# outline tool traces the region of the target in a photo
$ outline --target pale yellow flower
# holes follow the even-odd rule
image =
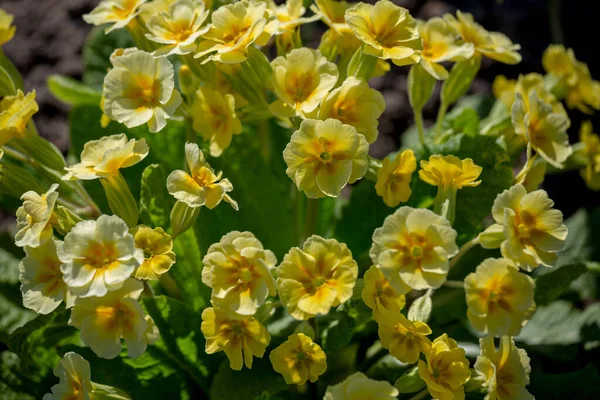
[[[492,215],[496,223],[490,226],[477,237],[483,248],[500,248],[503,256],[511,260],[522,269],[530,271],[541,265],[552,267],[558,259],[557,252],[563,249],[567,234],[567,228],[563,223],[563,216],[561,212],[552,208],[554,203],[544,190],[538,190],[528,193],[522,185],[516,185],[496,196],[492,210]]]
[[[212,294],[214,304],[220,309],[230,311],[242,315],[254,315],[259,307],[263,304],[268,296],[276,296],[276,287],[272,272],[277,262],[275,255],[269,250],[265,250],[262,244],[252,233],[233,231],[222,237],[219,243],[210,246],[203,260],[202,280],[205,284],[213,289]]]
[[[21,90],[17,90],[16,94],[3,97],[0,103],[0,147],[12,139],[18,137],[22,137],[26,134],[27,125],[31,118],[39,109],[38,105],[35,100],[36,94],[35,90],[25,95]]]
[[[580,130],[580,140],[584,147],[583,152],[587,161],[586,166],[579,171],[589,189],[596,190],[600,190],[600,135],[593,133],[593,128],[591,122],[587,121],[582,124]]]
[[[542,64],[546,72],[559,79],[564,86],[571,87],[577,83],[578,78],[576,68],[577,59],[576,58],[573,49],[566,49],[563,45],[551,44],[545,50],[542,57]]]
[[[382,165],[377,174],[377,180],[375,187],[377,194],[382,197],[386,205],[390,207],[395,207],[401,203],[408,201],[412,193],[411,184],[412,175],[416,169],[416,159],[412,150],[408,149],[403,151],[395,156],[393,160],[388,156],[382,161]]]
[[[91,379],[90,365],[88,361],[76,353],[72,352],[67,352],[53,371],[54,375],[59,378],[59,383],[51,387],[51,392],[44,395],[42,400],[89,400],[93,398],[91,393],[93,389]]]
[[[517,81],[513,79],[508,79],[503,75],[497,75],[492,84],[492,92],[495,98],[504,104],[510,110],[515,99],[516,87]]]
[[[200,133],[204,139],[210,141],[210,152],[211,156],[216,157],[220,156],[230,145],[232,140],[232,136],[241,134],[242,130],[242,125],[235,112],[235,100],[233,95],[229,94],[223,94],[219,91],[210,89],[205,87],[202,87],[197,90],[191,107],[194,130]]]
[[[306,240],[302,249],[294,247],[286,254],[281,264],[277,269],[277,288],[281,302],[293,317],[300,320],[305,320],[320,314],[328,314],[331,308],[351,299],[358,273],[358,267],[346,245],[333,239],[325,239],[314,234]]]
[[[576,108],[585,113],[589,114],[593,114],[593,109],[600,110],[600,82],[592,79],[588,66],[584,63],[578,61],[575,66],[577,77],[576,84],[568,90],[565,99],[567,106],[572,109]]]
[[[513,262],[505,258],[498,259],[488,258],[479,265],[474,273],[469,274],[465,279],[465,290],[468,308],[467,316],[472,325],[476,330],[496,336],[501,336],[505,335],[514,336],[518,335],[523,325],[529,320],[535,309],[535,304],[533,300],[534,292],[534,282],[530,277],[520,272]]]
[[[16,213],[17,221],[17,232],[15,235],[15,244],[20,247],[38,247],[50,239],[53,233],[52,223],[55,218],[53,214],[56,201],[58,197],[58,184],[53,184],[46,193],[40,195],[33,191],[28,191],[22,195],[23,205],[17,209]]]
[[[123,220],[116,216],[101,215],[96,221],[91,220],[79,222],[65,237],[63,245],[58,249],[58,256],[62,264],[61,269],[64,280],[70,291],[80,297],[105,296],[109,291],[113,291],[121,288],[126,280],[133,274],[136,268],[140,266],[144,259],[143,251],[135,248],[134,237],[128,232],[129,228]]]
[[[193,208],[198,207],[205,206],[210,209],[214,209],[223,199],[237,211],[238,205],[227,193],[233,190],[233,186],[228,179],[221,179],[222,173],[215,174],[214,171],[206,161],[202,152],[195,143],[186,143],[185,148],[186,159],[190,173],[180,170],[173,171],[167,178],[167,188],[170,194],[180,201]]]
[[[390,312],[395,313],[403,309],[406,303],[406,299],[404,295],[397,293],[379,269],[375,266],[371,266],[364,274],[364,286],[362,290],[362,298],[366,305],[376,313]]]
[[[345,33],[353,33],[346,21],[345,17],[345,13],[353,4],[343,0],[339,1],[335,0],[315,0],[314,3],[310,7],[314,14],[319,15],[324,23],[331,29],[340,34]]]
[[[8,13],[4,10],[0,8],[0,46],[1,46],[10,41],[14,36],[17,28],[13,25],[14,16]]]
[[[318,198],[326,196],[335,197],[339,196],[341,190],[349,183],[353,183],[362,178],[368,169],[368,144],[364,136],[358,133],[354,127],[344,124],[334,118],[323,121],[308,119],[302,122],[300,128],[292,136],[283,153],[284,159],[287,165],[286,173],[303,192],[310,198]]]
[[[346,21],[355,34],[366,46],[362,49],[365,54],[388,60],[399,66],[413,64],[419,62],[422,48],[422,41],[420,37],[416,21],[409,13],[407,9],[397,6],[389,0],[381,0],[374,4],[359,3],[348,9],[345,14]]]
[[[305,383],[309,380],[314,383],[326,370],[327,366],[326,359],[326,355],[319,345],[313,342],[311,338],[301,333],[296,333],[289,336],[287,341],[282,344],[271,352],[269,357],[275,371],[281,374],[284,378],[287,384],[295,384],[300,385]]]
[[[433,398],[439,400],[461,400],[465,398],[463,385],[470,379],[469,361],[465,357],[465,353],[464,349],[458,347],[456,341],[450,338],[445,334],[435,339],[432,344],[431,349],[426,355],[427,363],[419,359],[418,366],[419,376],[426,382],[428,391]]]
[[[230,362],[230,367],[235,370],[241,370],[244,364],[248,369],[252,367],[253,356],[261,359],[270,341],[270,336],[266,329],[258,320],[251,316],[247,316],[241,319],[232,319],[225,313],[211,307],[208,307],[202,313],[202,319],[201,330],[206,340],[206,346],[205,350],[207,354],[211,354],[221,351],[225,352]]]
[[[382,227],[375,230],[373,236],[373,244],[370,251],[370,256],[373,263],[379,267],[397,293],[405,294],[412,289],[419,290],[439,287],[445,282],[449,267],[449,259],[459,251],[456,242],[457,233],[446,219],[426,209],[416,209],[409,207],[401,207],[393,214],[386,218]]]
[[[127,26],[138,14],[140,6],[148,0],[102,0],[99,5],[88,14],[82,15],[85,22],[98,26],[99,25],[112,24],[104,31],[107,33]]]
[[[158,280],[160,276],[168,271],[175,262],[176,258],[175,254],[172,250],[173,246],[173,240],[160,226],[153,229],[147,226],[140,225],[130,231],[134,237],[135,247],[143,251],[144,260],[141,264],[135,271],[133,275],[136,279],[145,280]]]
[[[302,17],[306,13],[306,9],[303,5],[303,0],[286,0],[283,4],[278,5],[272,0],[267,0],[268,10],[272,12],[272,15],[276,17],[279,22],[278,31],[274,34],[279,35],[294,32],[295,29],[302,25],[316,21],[320,19],[320,15],[314,15],[310,17]]]
[[[482,168],[474,164],[473,159],[467,158],[462,160],[455,156],[451,155],[431,155],[428,161],[422,160],[420,163],[419,177],[428,184],[442,188],[442,190],[457,190],[466,187],[474,187],[479,185],[481,181],[476,180],[482,172]]]
[[[478,357],[474,367],[475,371],[484,381],[484,387],[488,390],[484,400],[532,400],[535,398],[526,390],[525,386],[529,384],[529,376],[531,369],[530,364],[530,360],[525,350],[517,348],[512,338],[504,335],[500,340],[500,346],[498,350],[495,347],[493,335],[480,339],[481,354]]]
[[[431,347],[431,342],[426,336],[433,332],[425,322],[419,321],[410,321],[405,316],[398,312],[385,312],[387,313],[374,314],[374,318],[378,324],[378,333],[382,346],[390,351],[390,354],[403,363],[413,364],[417,362],[421,353],[427,354]]]
[[[361,372],[356,372],[341,382],[332,386],[328,386],[325,395],[324,400],[395,400],[399,394],[399,391],[387,381],[379,381],[370,379]]]
[[[325,120],[329,118],[333,118],[356,128],[357,132],[365,136],[368,143],[372,143],[378,138],[378,120],[385,110],[385,101],[382,94],[378,91],[370,88],[368,84],[363,80],[352,77],[348,77],[341,85],[326,95],[321,102],[318,113],[318,119]]]

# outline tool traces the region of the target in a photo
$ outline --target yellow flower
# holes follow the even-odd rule
[[[512,79],[508,79],[503,75],[499,75],[495,77],[492,86],[492,92],[495,98],[504,104],[510,110],[515,99],[516,87],[517,81]]]
[[[273,69],[272,83],[278,98],[270,107],[271,111],[278,117],[287,117],[298,116],[305,117],[316,110],[320,102],[335,85],[338,78],[337,66],[330,62],[317,51],[307,48],[293,49],[285,57],[279,56],[270,63]]]
[[[207,354],[211,354],[221,351],[225,352],[230,362],[230,367],[235,370],[241,370],[244,364],[248,369],[252,367],[253,356],[261,359],[270,341],[270,336],[265,327],[256,319],[251,316],[247,316],[241,319],[232,319],[225,313],[219,310],[209,307],[202,312],[202,319],[201,330],[206,339],[206,346],[205,350]]]
[[[345,16],[345,11],[354,5],[343,0],[339,1],[335,0],[315,0],[314,3],[309,7],[315,15],[319,15],[324,23],[331,29],[340,34],[343,33],[353,33],[346,21]]]
[[[426,355],[427,363],[419,359],[418,366],[419,376],[426,382],[428,391],[433,398],[439,400],[460,400],[465,398],[463,385],[470,379],[469,361],[465,358],[465,353],[464,349],[458,347],[456,341],[450,338],[445,334],[435,339],[431,346],[430,350]]]
[[[4,10],[0,8],[0,46],[1,46],[10,41],[14,36],[16,31],[16,27],[12,25],[14,19],[13,15],[8,13]]]
[[[516,185],[496,196],[492,210],[492,215],[496,223],[492,225],[479,235],[478,239],[482,246],[489,249],[500,248],[503,257],[510,259],[519,267],[527,271],[531,271],[540,265],[552,267],[558,259],[557,252],[563,249],[567,234],[567,228],[563,223],[563,217],[561,212],[552,208],[554,203],[544,190],[538,190],[528,193],[522,185]]]
[[[303,191],[310,198],[318,198],[326,196],[337,197],[346,184],[355,182],[364,176],[368,168],[368,144],[364,136],[358,133],[354,127],[344,124],[334,118],[323,121],[308,119],[302,122],[300,128],[292,136],[283,153],[284,159],[287,165],[286,173],[295,183],[299,190]]]
[[[204,40],[199,44],[198,51],[194,57],[198,58],[210,54],[203,62],[214,61],[225,63],[240,63],[246,60],[248,55],[248,47],[255,43],[260,46],[265,46],[270,38],[278,30],[279,22],[275,17],[269,15],[266,3],[252,0],[248,1],[244,0],[233,4],[228,4],[220,7],[212,14],[209,32],[203,35]]]
[[[91,220],[79,222],[65,237],[63,245],[58,249],[58,256],[62,264],[61,269],[64,280],[70,291],[81,297],[104,296],[109,292],[121,288],[126,280],[131,276],[144,260],[143,251],[135,248],[134,237],[128,232],[129,228],[122,219],[116,216],[101,215],[96,221]]]
[[[198,38],[209,30],[208,26],[202,26],[207,18],[209,13],[205,8],[204,3],[199,0],[178,0],[169,5],[168,11],[152,15],[146,23],[146,27],[149,32],[145,35],[149,40],[162,44],[159,48],[153,52],[153,56],[166,56],[175,54],[184,55],[195,51],[197,47],[196,43]]]
[[[600,110],[600,82],[592,79],[587,65],[583,63],[579,62],[576,65],[576,69],[578,77],[577,82],[572,89],[567,92],[565,99],[568,107],[572,109],[576,108],[585,113],[592,114],[593,110],[591,109]]]
[[[39,109],[38,105],[35,100],[36,94],[35,90],[25,95],[21,90],[17,90],[17,94],[3,97],[0,103],[0,147],[15,137],[22,137],[26,134],[27,125],[31,118]]]
[[[389,350],[391,355],[404,363],[412,364],[416,363],[419,358],[421,352],[427,354],[431,347],[431,342],[426,336],[433,333],[426,323],[419,321],[410,321],[405,316],[398,312],[388,312],[380,314],[375,313],[374,318],[378,324],[378,333],[383,347]]]
[[[445,282],[449,267],[449,259],[457,253],[456,238],[457,233],[446,219],[426,209],[416,209],[409,207],[401,207],[393,214],[386,218],[382,227],[375,230],[373,236],[373,244],[370,251],[370,256],[373,264],[377,265],[393,287],[398,293],[405,294],[412,289],[419,290],[439,287]]]
[[[148,155],[149,149],[145,139],[138,140],[132,139],[128,140],[124,133],[116,135],[106,136],[96,140],[88,141],[84,146],[81,156],[81,162],[65,168],[67,172],[62,178],[64,180],[90,180],[100,178],[105,178],[120,175],[120,168],[126,168],[134,165],[141,161]]]
[[[58,184],[53,184],[48,191],[41,196],[33,191],[28,191],[22,195],[23,205],[17,209],[16,215],[17,219],[17,227],[18,231],[15,235],[15,244],[20,247],[37,247],[43,244],[51,238],[53,233],[52,224],[54,208],[58,195]]]
[[[133,275],[136,279],[145,280],[158,280],[160,276],[168,271],[175,262],[176,258],[175,254],[172,250],[173,246],[173,242],[170,236],[160,226],[153,229],[147,226],[140,225],[130,231],[134,237],[135,247],[142,250],[144,255],[144,260],[141,264],[135,271]]]
[[[577,61],[573,49],[566,49],[563,45],[551,44],[544,52],[542,58],[542,64],[546,72],[559,79],[564,86],[571,87],[576,84],[578,78],[576,68]]]
[[[210,152],[211,156],[216,157],[220,156],[231,144],[232,136],[241,134],[242,130],[242,125],[235,112],[235,103],[234,96],[230,94],[222,94],[218,91],[204,87],[200,87],[196,93],[191,107],[194,130],[200,133],[204,139],[210,140]]]
[[[419,176],[422,180],[431,185],[440,187],[444,190],[457,190],[466,187],[473,187],[477,186],[482,182],[476,180],[482,172],[482,168],[474,164],[472,159],[469,158],[462,160],[452,155],[432,155],[428,161],[422,160],[420,163],[421,169],[419,172]]]
[[[422,43],[416,21],[409,13],[407,9],[397,6],[389,0],[380,0],[374,5],[359,3],[346,11],[345,17],[348,24],[355,34],[365,45],[363,52],[368,55],[374,56],[383,59],[389,59],[398,66],[413,64],[419,62]]]
[[[396,292],[382,273],[376,266],[372,266],[364,273],[364,286],[362,292],[362,298],[366,305],[376,313],[382,313],[386,312],[397,313],[404,308],[406,301],[405,296]]]
[[[93,389],[91,378],[90,365],[88,361],[76,353],[72,352],[67,352],[53,371],[54,375],[59,378],[59,383],[51,387],[51,393],[48,393],[43,396],[43,400],[89,400],[92,398],[91,393]]]
[[[331,308],[347,301],[351,298],[358,273],[358,267],[346,245],[333,239],[325,239],[314,234],[306,240],[302,249],[294,247],[286,254],[281,264],[277,269],[277,288],[281,302],[293,317],[300,320],[305,320],[320,314],[328,314]]]
[[[535,309],[535,304],[533,300],[534,292],[534,282],[530,277],[520,272],[513,262],[505,258],[498,259],[488,258],[479,265],[474,273],[469,274],[465,279],[465,290],[468,307],[467,315],[472,325],[476,330],[496,336],[501,336],[505,335],[514,336],[518,335],[523,325],[529,320]]]
[[[148,0],[102,0],[99,5],[88,14],[83,15],[84,21],[90,24],[97,25],[112,24],[104,31],[107,33],[125,27],[135,18],[139,11],[140,6]]]
[[[329,118],[333,118],[356,128],[357,132],[365,136],[368,143],[372,143],[378,138],[378,120],[385,110],[385,101],[382,94],[378,91],[370,88],[368,84],[363,80],[353,77],[349,77],[338,87],[325,96],[321,102],[318,113],[318,119],[325,120]]]
[[[390,207],[395,207],[402,202],[407,202],[413,192],[410,186],[413,172],[416,170],[416,159],[412,150],[408,149],[403,151],[395,156],[392,161],[388,155],[382,162],[382,166],[377,173],[377,180],[375,187],[377,194],[382,197],[386,205]]]
[[[287,341],[282,344],[271,352],[269,357],[275,371],[282,374],[287,384],[304,384],[308,379],[312,382],[316,382],[319,376],[325,372],[327,367],[326,356],[324,352],[319,345],[313,342],[311,338],[301,333],[296,333],[289,336]]]
[[[584,147],[583,151],[585,155],[587,162],[586,166],[580,170],[581,175],[585,181],[586,185],[593,190],[600,190],[600,135],[593,133],[593,128],[591,122],[587,121],[582,124],[580,130],[580,140]]]
[[[476,54],[483,55],[491,59],[507,64],[518,64],[521,60],[521,56],[518,52],[520,45],[512,43],[508,37],[498,32],[490,32],[474,21],[472,14],[457,11],[456,17],[449,14],[444,15],[444,19],[450,23],[459,33],[462,39],[466,43],[472,43]]]
[[[395,400],[400,393],[396,388],[386,381],[377,381],[369,378],[361,372],[356,372],[338,384],[328,387],[325,395],[324,400]]]
[[[526,390],[525,386],[529,384],[529,376],[531,369],[530,364],[530,360],[525,350],[517,348],[512,338],[504,335],[500,340],[500,348],[496,350],[493,336],[487,336],[480,340],[481,353],[478,357],[474,367],[475,371],[484,381],[488,392],[484,400],[511,400],[515,399],[524,400],[532,400],[535,398]]]
[[[227,193],[233,190],[233,186],[228,179],[221,179],[222,171],[215,175],[214,171],[206,161],[202,152],[195,143],[186,143],[185,148],[186,159],[190,172],[189,174],[181,170],[175,170],[167,177],[167,188],[170,194],[180,201],[193,208],[204,206],[210,209],[214,208],[223,200],[230,204],[235,210],[238,210],[238,204]]]
[[[232,231],[221,238],[220,242],[210,246],[206,255],[203,260],[202,280],[205,284],[213,289],[212,294],[214,304],[220,309],[230,311],[242,315],[254,315],[259,307],[264,303],[267,297],[276,295],[275,281],[271,272],[275,267],[277,261],[273,252],[264,249],[262,243],[249,232]]]
[[[288,0],[279,6],[272,0],[267,0],[268,10],[272,12],[272,15],[276,17],[279,22],[278,31],[274,34],[279,35],[293,32],[298,27],[302,25],[316,21],[320,18],[320,15],[314,15],[310,17],[302,17],[306,11],[302,0]]]
[[[164,57],[154,58],[151,54],[141,50],[125,51],[122,55],[112,58],[113,68],[109,71],[104,80],[103,96],[105,97],[104,112],[108,117],[121,123],[130,128],[148,123],[150,132],[155,133],[164,128],[167,119],[173,118],[175,112],[182,101],[180,93],[174,88],[174,72],[172,64]]]
[[[461,61],[472,57],[474,52],[474,47],[472,43],[465,43],[456,39],[460,37],[458,32],[454,26],[442,18],[436,17],[424,22],[419,23],[419,33],[423,42],[423,49],[421,53],[421,64],[428,73],[439,80],[445,80],[448,76],[448,71],[441,63],[448,61]]]

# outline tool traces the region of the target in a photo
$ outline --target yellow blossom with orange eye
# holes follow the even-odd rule
[[[378,138],[378,120],[385,110],[385,101],[382,94],[378,91],[370,88],[366,81],[352,77],[347,77],[341,85],[326,95],[321,102],[318,113],[318,119],[325,120],[329,118],[333,118],[338,120],[345,124],[355,127],[358,133],[364,135],[368,143],[372,143]]]
[[[362,42],[357,38],[345,19],[345,11],[354,4],[345,1],[329,0],[317,0],[309,7],[315,15],[319,15],[321,19],[329,28],[322,36],[319,48],[321,51],[328,54],[333,51],[333,54],[338,54],[345,58],[349,59],[360,46]]]
[[[140,6],[148,0],[102,0],[99,5],[88,14],[82,15],[85,22],[98,26],[100,25],[111,24],[105,31],[107,34],[114,30],[126,27],[138,14]]]
[[[295,29],[302,25],[316,21],[321,17],[318,15],[314,15],[310,17],[302,17],[306,13],[306,9],[303,5],[303,0],[286,0],[283,4],[278,5],[272,0],[267,0],[268,9],[279,22],[278,29],[275,34],[280,35],[294,32]]]
[[[412,175],[416,169],[416,159],[412,150],[408,149],[403,151],[395,156],[392,161],[389,155],[382,161],[382,165],[377,174],[377,180],[375,187],[377,194],[382,197],[386,205],[390,207],[395,207],[401,203],[408,201],[412,193],[411,184]]]
[[[558,259],[557,253],[563,249],[568,232],[567,228],[563,223],[563,216],[561,211],[552,208],[554,204],[544,190],[538,190],[528,193],[522,185],[518,184],[496,196],[492,210],[492,215],[496,223],[487,228],[484,232],[479,234],[478,239],[482,247],[490,249],[500,248],[503,257],[510,259],[520,268],[530,272],[541,264],[548,267],[554,266]]]
[[[277,268],[277,288],[281,303],[287,308],[290,315],[299,320],[306,320],[320,314],[323,315],[328,314],[331,308],[347,301],[351,298],[358,274],[358,267],[346,245],[333,239],[325,239],[314,234],[306,240],[302,249],[294,247],[285,255],[283,261]]]
[[[374,265],[378,266],[395,290],[402,294],[408,293],[411,289],[418,290],[440,287],[445,281],[449,268],[449,259],[455,255],[458,251],[456,240],[457,233],[445,218],[426,209],[416,209],[409,207],[401,207],[394,213],[386,218],[382,227],[376,229],[373,234],[373,244],[370,250],[370,256]]]
[[[143,251],[144,256],[144,260],[141,264],[135,271],[133,275],[136,279],[145,280],[158,280],[162,274],[166,273],[176,261],[176,254],[172,251],[173,245],[173,239],[161,227],[153,228],[144,225],[140,225],[129,231],[134,237],[135,247]]]
[[[387,312],[379,314],[375,313],[374,318],[378,325],[378,333],[382,346],[390,351],[390,354],[403,363],[413,364],[417,362],[421,353],[427,354],[431,347],[431,343],[427,336],[433,333],[426,323],[421,321],[410,321],[405,316],[398,312]]]
[[[368,144],[364,136],[358,133],[354,127],[344,124],[334,118],[323,121],[308,119],[301,122],[300,128],[292,136],[283,153],[284,159],[287,165],[286,173],[294,182],[299,190],[303,191],[308,198],[337,197],[345,186],[355,182],[364,176],[368,168]]]
[[[252,0],[248,1],[244,0],[233,4],[223,5],[213,12],[209,31],[203,35],[203,39],[198,46],[198,51],[194,57],[198,58],[208,56],[202,62],[216,61],[224,63],[240,63],[246,60],[248,56],[248,47],[254,43],[260,46],[265,46],[270,38],[278,29],[279,21],[268,12],[266,3]]]
[[[11,40],[14,36],[17,28],[13,25],[14,16],[8,13],[4,10],[0,8],[0,46],[4,45]]]
[[[186,143],[185,148],[186,160],[190,173],[180,170],[173,171],[167,178],[167,188],[170,194],[180,201],[193,208],[204,206],[210,209],[214,208],[223,200],[230,204],[236,210],[238,210],[238,205],[227,193],[233,190],[233,186],[228,179],[221,179],[222,173],[215,174],[214,171],[206,161],[202,152],[196,143]]]
[[[474,273],[469,274],[465,279],[465,290],[468,309],[467,315],[471,324],[476,330],[496,336],[501,336],[505,335],[514,336],[518,335],[522,327],[529,319],[535,310],[534,295],[534,282],[530,277],[520,272],[512,261],[504,258],[498,259],[488,258],[479,265]]]
[[[201,330],[206,340],[206,345],[205,350],[207,354],[213,354],[217,352],[224,351],[228,358],[230,363],[230,367],[235,370],[241,370],[244,364],[248,368],[252,368],[253,357],[262,358],[271,338],[265,327],[256,319],[251,316],[245,316],[242,318],[232,318],[222,311],[209,306],[202,313],[202,319]]]
[[[265,250],[262,244],[252,233],[233,231],[222,237],[219,243],[210,246],[203,260],[202,280],[205,284],[213,289],[212,294],[213,304],[222,310],[244,315],[254,315],[259,307],[264,303],[267,297],[276,295],[276,287],[272,272],[277,262],[275,255],[269,250]]]
[[[580,140],[583,145],[583,153],[587,162],[584,168],[579,171],[584,180],[588,188],[596,191],[600,190],[600,135],[593,133],[593,128],[590,121],[587,121],[582,124],[580,130]]]
[[[391,286],[389,282],[382,273],[376,266],[372,266],[364,273],[364,286],[362,290],[362,298],[366,305],[376,313],[383,313],[387,312],[396,313],[403,309],[406,303],[406,299],[404,295],[399,293]]]
[[[289,339],[275,349],[271,351],[269,357],[275,371],[281,374],[284,378],[287,384],[295,384],[300,385],[305,383],[309,380],[314,383],[326,370],[327,366],[325,353],[318,344],[314,343],[311,338],[301,333],[294,333],[287,338]]]
[[[306,48],[293,49],[285,56],[278,57],[271,62],[273,70],[272,83],[278,99],[270,107],[271,112],[280,118],[299,116],[304,118],[315,111],[321,101],[334,86],[338,78],[338,70],[336,65],[330,62],[318,51]]]
[[[210,154],[214,157],[218,157],[230,146],[233,135],[239,135],[242,131],[242,125],[235,112],[235,100],[233,95],[229,94],[223,94],[216,90],[204,87],[202,87],[197,90],[191,107],[194,130],[200,133],[203,138],[210,141]]]
[[[341,382],[332,386],[328,386],[325,395],[324,400],[395,400],[399,394],[399,391],[387,381],[379,381],[370,379],[361,372],[356,372]]]
[[[40,195],[33,191],[28,191],[22,195],[23,205],[17,209],[16,213],[17,221],[17,232],[15,235],[15,244],[20,247],[37,247],[43,244],[51,238],[53,234],[52,222],[55,220],[54,213],[54,209],[58,196],[58,184],[53,184],[46,193]]]
[[[348,9],[345,14],[346,21],[354,33],[364,44],[363,52],[368,55],[391,61],[395,64],[400,66],[412,64],[419,62],[422,48],[422,41],[420,37],[416,21],[405,8],[397,6],[389,0],[379,0],[375,5],[359,3]]]
[[[37,102],[35,100],[36,94],[35,90],[26,95],[19,89],[15,95],[10,95],[3,97],[0,101],[0,146],[4,145],[13,138],[22,137],[26,134],[27,126],[33,115],[39,110]]]
[[[59,378],[59,383],[51,387],[51,392],[44,395],[42,400],[89,400],[93,398],[92,395],[93,388],[91,378],[90,363],[78,354],[73,352],[67,352],[60,361],[53,371],[54,375]]]
[[[514,399],[525,400],[532,400],[535,398],[524,388],[530,383],[529,376],[531,371],[530,360],[525,350],[517,348],[512,338],[504,335],[500,340],[500,348],[496,349],[493,336],[487,336],[479,340],[481,350],[480,354],[477,358],[474,369],[477,374],[484,382],[484,387],[488,390],[484,400],[510,400]]]

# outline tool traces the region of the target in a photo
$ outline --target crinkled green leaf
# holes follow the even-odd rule
[[[347,314],[343,312],[338,312],[334,313],[330,313],[322,330],[321,337],[321,342],[323,350],[328,354],[335,354],[345,346],[350,343],[354,335],[355,321]]]
[[[536,285],[535,290],[535,301],[538,306],[547,305],[561,296],[565,292],[569,290],[571,283],[588,270],[587,266],[583,263],[575,263],[577,264],[566,265],[559,268],[553,268],[549,272],[537,277],[535,281]]]
[[[172,198],[167,191],[166,186],[166,177],[160,165],[156,164],[151,164],[143,170],[142,179],[139,209],[142,222],[153,227],[162,227],[166,229],[169,225],[169,219],[170,211],[174,202]]]
[[[262,359],[254,358],[252,369],[243,368],[241,371],[235,371],[230,368],[228,359],[222,362],[214,378],[210,391],[210,400],[253,400],[260,396],[264,396],[265,392],[269,395],[274,395],[289,389],[282,376],[273,370],[267,352]]]

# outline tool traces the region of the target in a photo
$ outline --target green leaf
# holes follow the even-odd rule
[[[343,312],[337,312],[332,314],[328,315],[327,323],[322,332],[321,342],[323,350],[328,354],[335,354],[351,342],[354,334],[355,322],[349,315]]]
[[[574,308],[569,302],[560,300],[545,306],[539,307],[533,317],[523,328],[520,335],[515,339],[526,343],[529,345],[566,345],[580,342],[580,330],[584,320],[580,311]]]
[[[443,83],[440,95],[442,102],[448,105],[454,104],[467,92],[471,85],[475,76],[479,70],[481,62],[481,57],[472,57],[471,59],[455,63],[451,70],[447,79]]]
[[[17,91],[15,84],[12,79],[10,75],[4,68],[0,66],[0,96],[14,95]]]
[[[269,395],[274,395],[288,389],[288,387],[280,374],[276,373],[272,368],[271,364],[266,354],[262,359],[254,358],[252,370],[244,368],[240,371],[235,371],[231,369],[227,360],[222,362],[213,380],[210,392],[210,400],[253,400],[260,396],[265,396],[265,391]]]
[[[570,288],[570,284],[583,274],[589,270],[584,263],[575,263],[577,264],[567,265],[560,267],[551,269],[550,272],[544,274],[538,277],[535,281],[536,285],[535,290],[535,301],[538,306],[547,305],[557,299]]]
[[[11,333],[17,328],[22,326],[26,323],[34,318],[36,314],[33,312],[24,308],[22,304],[22,296],[19,287],[19,282],[18,278],[19,274],[18,265],[20,260],[6,250],[10,247],[6,244],[5,248],[0,249],[0,335],[7,335]],[[24,256],[21,249],[18,250]]]
[[[582,400],[592,400],[597,399],[600,392],[600,373],[596,367],[591,364],[587,364],[583,369],[571,372],[558,374],[550,374],[539,371],[534,368],[531,375],[531,383],[527,388],[532,395],[537,399],[552,400],[575,399]]]
[[[407,315],[409,320],[414,321],[420,321],[427,322],[430,316],[432,309],[432,301],[431,296],[428,292],[422,296],[416,299],[411,305],[408,311]]]
[[[54,74],[49,77],[47,82],[48,88],[54,97],[63,102],[70,105],[92,105],[99,106],[101,98],[101,93],[98,91],[72,78]]]
[[[8,58],[4,53],[2,49],[0,49],[0,65],[10,76],[13,82],[16,89],[24,90],[23,80],[20,73],[14,65]]]
[[[465,108],[461,109],[456,109],[452,111],[444,121],[443,126],[443,130],[445,133],[448,129],[454,133],[463,133],[468,136],[473,137],[480,134],[480,120],[476,110],[469,108]]]
[[[142,222],[150,226],[155,227],[159,226],[165,228],[169,226],[169,220],[170,210],[173,204],[173,199],[166,190],[166,179],[162,168],[157,164],[152,164],[145,168],[142,174],[142,178],[140,200],[140,218]]]
[[[418,373],[418,367],[414,366],[406,371],[395,383],[395,387],[399,390],[400,393],[413,393],[418,391],[424,388],[426,384],[420,377]]]
[[[580,209],[565,221],[568,231],[564,249],[560,252],[557,267],[588,260],[592,254],[593,248],[590,238],[590,230],[589,226],[590,214],[584,209]],[[552,270],[538,268],[539,273],[547,273]]]
[[[3,400],[35,400],[36,388],[39,390],[40,385],[34,384],[31,379],[26,376],[23,372],[22,360],[15,354],[9,351],[4,351],[0,353],[0,392]],[[40,391],[38,393],[44,393]]]
[[[93,28],[86,40],[82,51],[84,64],[83,83],[88,86],[100,91],[102,91],[103,81],[108,69],[112,67],[110,63],[109,58],[113,51],[118,48],[126,48],[134,46],[133,40],[129,34],[125,29],[115,30],[106,35],[103,27]]]

